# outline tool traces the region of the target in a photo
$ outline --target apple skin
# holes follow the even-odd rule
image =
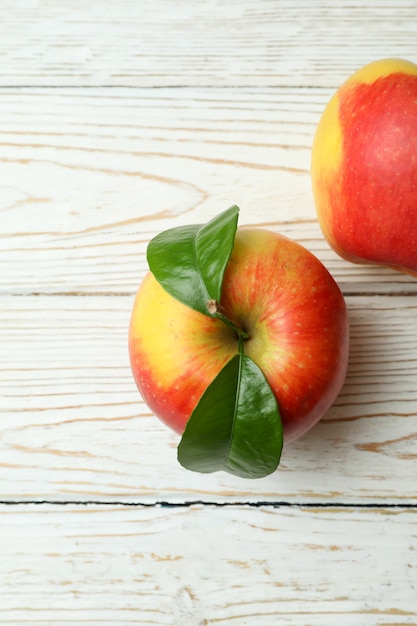
[[[321,228],[328,242],[339,255],[352,262],[385,265],[417,277],[417,65],[403,59],[383,59],[364,66],[351,76],[335,93],[326,107],[317,126],[312,148],[311,172],[314,198]]]
[[[221,303],[226,315],[250,335],[244,343],[244,350],[262,370],[278,401],[283,422],[285,443],[300,436],[315,425],[335,400],[344,381],[347,367],[349,344],[348,316],[344,299],[338,286],[323,264],[300,244],[269,230],[239,227],[223,281]],[[237,334],[221,320],[204,315],[182,304],[164,291],[149,271],[139,288],[133,307],[129,330],[129,351],[132,373],[143,398],[153,413],[174,430],[181,434],[201,395],[227,362],[238,352]]]

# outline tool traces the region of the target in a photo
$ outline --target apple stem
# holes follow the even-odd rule
[[[209,300],[206,305],[208,312],[219,319],[228,326],[235,331],[239,338],[239,340],[248,339],[249,337],[248,333],[240,328],[240,327],[229,319],[225,314],[224,308],[222,306],[218,301],[214,300]]]

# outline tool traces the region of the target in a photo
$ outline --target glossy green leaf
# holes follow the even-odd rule
[[[232,206],[204,225],[196,225],[176,227],[160,233],[150,241],[147,251],[147,257],[149,266],[156,279],[169,294],[186,305],[208,315],[207,304],[210,300],[220,300],[221,290],[225,268],[232,252],[236,230],[239,210],[237,206]]]
[[[241,352],[228,362],[202,396],[187,424],[178,448],[178,459],[183,467],[197,472],[208,473],[222,470],[243,478],[261,478],[275,471],[279,463],[283,442],[283,431],[278,406],[274,395],[262,372],[251,358]]]

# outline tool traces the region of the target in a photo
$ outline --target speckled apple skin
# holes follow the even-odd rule
[[[313,142],[311,170],[314,197],[319,220],[324,234],[331,246],[344,258],[357,263],[372,263],[390,266],[400,271],[417,275],[417,65],[401,59],[384,59],[366,65],[350,77],[336,92],[326,107],[318,124]]]
[[[344,382],[348,358],[349,339],[348,318],[345,301],[337,284],[322,263],[302,246],[274,232],[260,229],[238,228],[233,251],[225,272],[221,302],[227,315],[249,333],[243,349],[263,371],[278,401],[283,422],[285,442],[295,439],[313,427],[334,402]],[[129,333],[129,352],[132,371],[139,390],[152,412],[178,433],[182,433],[189,418],[201,395],[226,363],[238,352],[238,341],[234,331],[220,321],[188,308],[167,294],[149,272],[138,291],[132,311]]]

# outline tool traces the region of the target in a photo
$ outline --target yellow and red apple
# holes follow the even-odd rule
[[[326,107],[317,126],[312,149],[312,177],[314,197],[321,228],[330,245],[343,257],[354,262],[386,265],[417,276],[417,65],[403,59],[383,59],[364,66],[346,80],[333,96]]]
[[[278,402],[284,429],[284,442],[300,436],[316,424],[334,401],[340,390],[346,374],[349,340],[347,311],[344,299],[335,281],[321,262],[301,245],[278,234],[264,229],[239,228],[236,233],[233,249],[224,274],[220,303],[225,315],[248,334],[244,347],[245,353],[252,358],[264,374]],[[192,309],[170,296],[149,271],[140,287],[133,306],[129,332],[129,351],[132,371],[137,385],[145,401],[153,412],[170,427],[181,433],[203,393],[221,370],[239,351],[239,340],[234,330],[220,320]]]

